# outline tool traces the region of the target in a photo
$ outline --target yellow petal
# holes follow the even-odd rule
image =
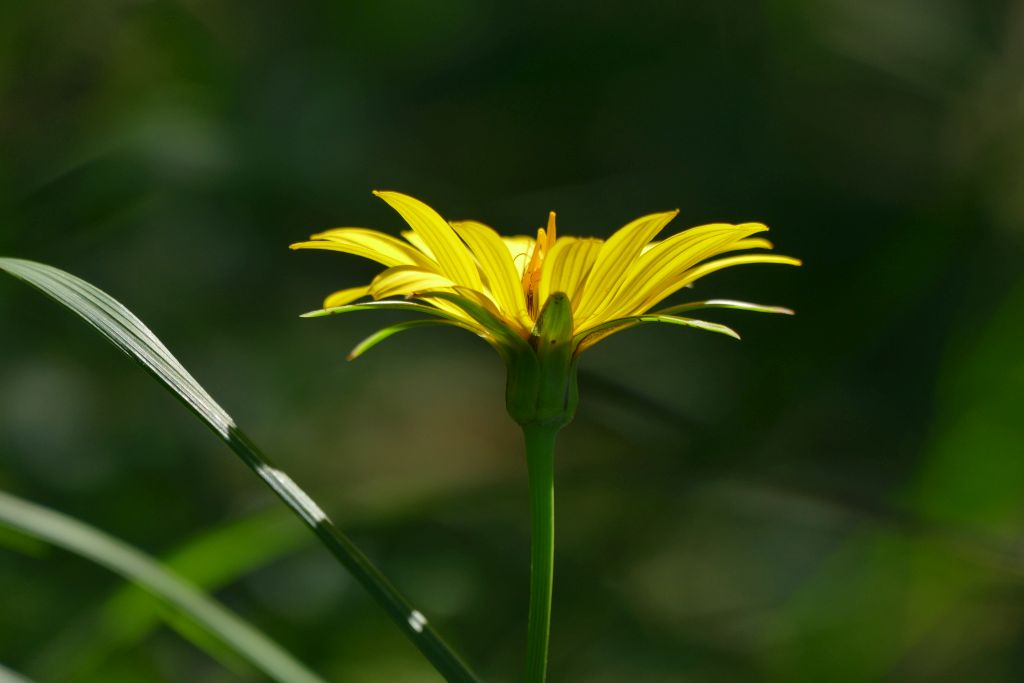
[[[627,282],[648,282],[675,271],[686,268],[756,233],[768,230],[761,224],[711,224],[688,229],[679,233],[662,242],[638,259],[626,274]],[[765,240],[758,244],[768,244]]]
[[[581,325],[643,312],[646,308],[641,307],[651,294],[672,284],[689,268],[703,260],[729,250],[746,247],[740,246],[750,234],[767,230],[765,226],[753,223],[740,225],[714,224],[688,229],[665,240],[636,260],[623,277],[624,284],[614,297],[598,308],[586,320],[580,320]],[[765,240],[759,241],[755,245],[766,244]]]
[[[412,230],[401,231],[402,237],[406,240],[417,250],[428,256],[431,260],[435,260],[433,253],[422,237]]]
[[[471,254],[452,228],[437,212],[419,200],[400,193],[387,191],[377,191],[373,193],[382,199],[398,212],[422,239],[436,258],[440,273],[456,284],[480,290],[482,287],[480,276]]]
[[[540,284],[539,297],[541,302],[545,302],[550,295],[557,292],[564,292],[572,303],[577,303],[582,290],[582,285],[594,264],[603,243],[601,239],[589,238],[560,237],[557,241],[546,258]]]
[[[758,253],[728,257],[707,262],[688,270],[672,282],[652,291],[643,304],[644,311],[648,309],[675,292],[700,278],[722,269],[737,265],[761,263],[770,264],[782,264],[799,266],[802,262],[798,259],[782,255]]]
[[[584,284],[576,314],[577,319],[585,319],[597,308],[613,295],[622,284],[622,276],[640,254],[647,243],[655,236],[677,215],[679,211],[672,211],[642,217],[633,221],[617,231],[602,245],[592,269]]]
[[[420,269],[412,266],[396,266],[379,274],[369,286],[369,293],[376,299],[392,296],[407,296],[433,290],[452,289],[456,286],[452,281],[433,271]],[[438,298],[420,297],[426,302],[453,318],[473,326],[478,325],[464,310],[449,301]]]
[[[368,292],[376,299],[399,295],[403,296],[434,289],[455,287],[455,283],[446,277],[435,272],[412,266],[395,266],[384,271],[374,278],[369,287]]]
[[[363,228],[335,228],[311,236],[310,241],[301,242],[290,245],[291,249],[319,249],[339,251],[365,257],[387,266],[404,265],[429,265],[429,260],[408,245],[394,237],[377,231]]]
[[[687,283],[692,282],[711,273],[725,268],[743,264],[766,263],[773,263],[800,266],[803,262],[799,259],[782,255],[757,253],[729,257],[708,262],[687,271],[685,278]]]
[[[369,291],[369,286],[364,286],[340,290],[332,293],[325,298],[323,305],[325,309],[334,307],[343,306],[368,295]]]
[[[509,251],[496,231],[481,223],[473,221],[451,222],[455,231],[466,243],[476,257],[480,270],[486,279],[488,288],[505,317],[521,321],[526,319],[526,301],[517,271]]]
[[[481,330],[483,336],[499,341],[499,345],[509,348],[516,347],[529,353],[530,349],[524,338],[530,333],[523,332],[509,325],[509,321],[496,309],[491,301],[480,292],[469,288],[457,287],[452,290],[441,290],[424,292],[416,298],[430,301],[435,306],[443,302],[450,303],[462,311],[463,315],[468,316],[472,326]]]
[[[520,235],[501,238],[508,249],[515,265],[519,279],[522,280],[526,268],[529,262],[529,257],[534,247],[535,240],[532,236]]]
[[[752,249],[756,248],[773,250],[774,246],[769,240],[761,238],[750,238],[741,240],[732,246],[730,250]]]

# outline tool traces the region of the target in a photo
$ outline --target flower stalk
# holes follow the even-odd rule
[[[530,593],[527,637],[526,678],[527,683],[542,683],[546,676],[549,644],[554,562],[554,451],[558,428],[532,426],[523,428],[527,455],[529,486],[531,548]]]
[[[540,313],[528,342],[508,355],[507,407],[510,414],[522,427],[526,449],[529,487],[531,548],[530,591],[527,638],[526,677],[527,683],[543,683],[546,678],[549,644],[553,586],[554,552],[554,468],[555,443],[559,431],[573,419],[578,401],[577,376],[577,360],[572,337],[573,325],[571,305],[565,294],[557,293],[550,297]]]

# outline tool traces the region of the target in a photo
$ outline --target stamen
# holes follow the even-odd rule
[[[527,266],[524,270],[522,283],[529,313],[535,320],[539,312],[541,302],[538,299],[538,293],[543,267],[544,258],[556,239],[555,211],[550,211],[546,230],[539,227],[534,247]]]

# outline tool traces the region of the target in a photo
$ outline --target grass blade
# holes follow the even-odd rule
[[[33,683],[29,679],[7,668],[0,664],[0,683]]]
[[[193,586],[161,566],[159,562],[131,546],[76,519],[0,491],[0,522],[82,556],[106,567],[143,587],[154,595],[180,610],[274,680],[284,683],[324,683],[323,679],[312,673],[274,642]]]
[[[276,507],[271,510],[233,521],[194,537],[169,554],[158,558],[162,566],[207,593],[218,590],[260,567],[313,543],[313,537],[296,533],[295,520],[286,508]],[[148,594],[137,585],[127,584],[119,589],[88,617],[65,626],[35,658],[31,669],[41,680],[94,680],[101,666],[114,654],[137,647],[161,622],[163,614]]]
[[[325,546],[386,611],[399,627],[445,678],[452,683],[475,683],[477,679],[423,617],[373,565],[367,557],[331,521],[316,502],[285,473],[273,465],[235,424],[230,416],[187,371],[147,327],[125,307],[100,289],[62,270],[40,263],[18,259],[0,258],[0,269],[28,283],[79,315],[122,351],[138,362],[212,429],[310,528]]]

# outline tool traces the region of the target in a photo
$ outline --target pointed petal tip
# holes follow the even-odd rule
[[[301,241],[289,244],[289,250],[315,249],[325,249],[326,240],[322,240],[319,235],[313,235],[307,240]]]

